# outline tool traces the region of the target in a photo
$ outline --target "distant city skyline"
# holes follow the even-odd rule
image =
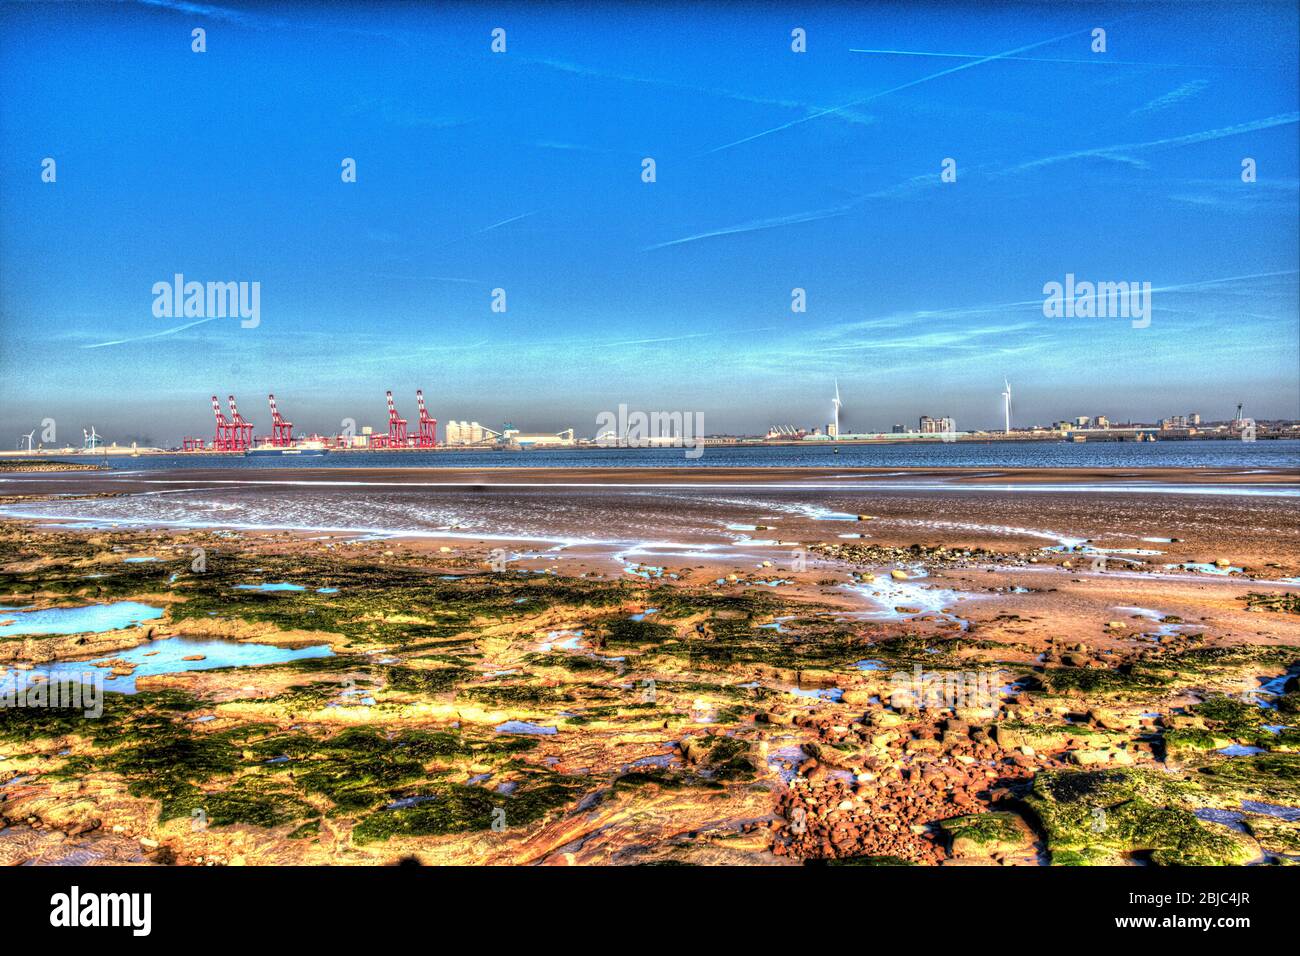
[[[1011,381],[1013,427],[1092,415],[1143,422],[1181,415],[1300,418],[1300,174],[1296,8],[1208,3],[1170,9],[1130,5],[734,6],[449,7],[213,4],[139,0],[115,4],[5,4],[0,20],[0,448],[53,418],[61,446],[92,425],[107,440],[165,445],[212,432],[211,395],[237,395],[243,415],[269,434],[268,392],[301,432],[385,424],[384,391],[412,421],[419,388],[437,419],[594,434],[598,415],[618,407],[701,412],[708,433],[762,434],[772,424],[827,426],[837,379],[843,428],[882,433],[925,416],[952,416],[958,429],[1002,429],[1004,377]],[[1150,321],[1044,314],[1048,283],[1150,282]],[[196,282],[258,284],[257,320],[187,312],[180,297],[157,309],[155,288],[179,275]],[[807,52],[792,51],[793,29],[806,31]],[[506,30],[506,52],[491,50],[495,28]]]

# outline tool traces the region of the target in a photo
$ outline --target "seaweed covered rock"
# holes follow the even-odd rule
[[[1223,865],[1247,863],[1258,854],[1249,841],[1230,830],[1199,821],[1188,806],[1195,788],[1160,771],[1123,768],[1096,770],[1062,770],[1039,773],[1026,803],[1039,818],[1054,864],[1080,865],[1117,862],[1134,854],[1149,855],[1151,862],[1162,865]]]
[[[998,854],[1014,853],[1030,848],[1035,838],[1023,819],[1016,814],[1008,812],[989,812],[963,816],[942,821],[937,825],[949,839],[954,857],[988,857]]]
[[[1217,760],[1199,769],[1196,779],[1198,783],[1226,802],[1239,802],[1242,798],[1262,800],[1290,806],[1300,806],[1300,754],[1266,753]]]

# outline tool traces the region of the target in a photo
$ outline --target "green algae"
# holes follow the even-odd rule
[[[647,620],[634,620],[625,616],[605,620],[597,624],[605,642],[611,646],[637,646],[649,644],[660,644],[677,636],[677,630],[672,626]]]
[[[949,838],[955,847],[959,841],[986,848],[1017,846],[1026,843],[1026,835],[1018,815],[1005,811],[996,811],[957,817],[939,822],[938,826]]]
[[[1072,741],[1081,741],[1093,748],[1111,746],[1128,739],[1124,733],[1078,724],[1044,724],[1013,720],[1003,720],[992,725],[992,737],[1004,748],[1028,746],[1036,750],[1055,750],[1066,746]]]
[[[433,695],[445,693],[454,689],[467,677],[465,668],[448,667],[433,669],[414,668],[402,666],[389,666],[383,668],[381,672],[390,689],[403,693]]]
[[[1081,849],[1058,849],[1049,854],[1050,864],[1054,866],[1082,866],[1119,865],[1123,863],[1123,857],[1115,852],[1101,848],[1086,847]]]
[[[595,671],[605,671],[616,672],[621,669],[619,662],[584,654],[575,654],[559,652],[526,654],[522,661],[529,666],[541,668],[558,667],[574,672]]]
[[[459,696],[497,706],[541,705],[569,703],[578,700],[575,685],[555,686],[511,683],[513,684],[480,685],[461,689]]]
[[[531,739],[473,740],[449,731],[410,730],[391,734],[366,726],[347,729],[326,740],[298,733],[268,737],[249,748],[250,757],[264,764],[268,772],[287,777],[294,786],[307,793],[327,797],[334,806],[330,813],[335,816],[368,810],[392,800],[394,794],[416,782],[436,780],[448,771],[441,769],[426,769],[427,764],[472,760],[507,761],[537,746]]]
[[[240,778],[223,790],[213,791],[188,790],[164,801],[160,814],[160,822],[179,817],[195,818],[201,813],[208,826],[222,826],[234,824],[246,824],[269,828],[278,826],[317,814],[317,810],[298,796],[292,789],[271,784],[255,775]]]
[[[1260,799],[1292,806],[1300,806],[1300,754],[1266,753],[1236,757],[1223,757],[1197,769],[1195,779],[1209,791],[1234,798],[1242,797]]]
[[[753,778],[755,771],[750,744],[738,738],[729,736],[711,736],[703,739],[700,743],[708,750],[702,764],[710,779],[718,781],[748,780]]]
[[[1191,711],[1202,718],[1210,729],[1221,731],[1236,740],[1252,741],[1259,737],[1264,721],[1264,711],[1256,705],[1228,696],[1214,696],[1199,704],[1192,706]]]
[[[630,716],[644,719],[661,717],[662,713],[656,703],[644,702],[630,702],[625,704],[602,706],[584,708],[566,719],[569,724],[582,726],[593,722],[607,720],[619,717]]]
[[[309,839],[319,836],[322,822],[320,818],[306,822],[286,835],[286,839]]]
[[[1252,703],[1228,696],[1215,696],[1191,708],[1191,712],[1203,720],[1209,730],[1201,732],[1190,730],[1164,731],[1166,747],[1197,749],[1208,750],[1220,748],[1234,742],[1256,746],[1269,750],[1289,751],[1300,746],[1300,728],[1284,727],[1275,732],[1264,727],[1269,712]]]
[[[1249,846],[1229,832],[1217,830],[1199,821],[1188,807],[1195,788],[1158,771],[1131,769],[1045,771],[1037,775],[1025,804],[1037,815],[1054,863],[1063,853],[1062,862],[1075,865],[1112,856],[1148,854],[1152,862],[1161,865],[1218,865],[1247,863],[1254,854]]]
[[[612,781],[611,788],[613,792],[632,791],[648,787],[658,787],[675,790],[691,786],[698,783],[698,778],[678,770],[658,767],[649,767],[630,770],[619,775]]]
[[[386,808],[366,816],[353,830],[353,841],[359,845],[386,841],[394,837],[424,837],[489,830],[502,832],[532,823],[570,802],[580,791],[580,783],[575,779],[556,774],[525,781],[508,794],[462,784],[441,784],[426,789],[418,796],[421,802],[408,806]]]
[[[1226,747],[1233,741],[1229,738],[1206,729],[1192,728],[1181,728],[1177,729],[1166,729],[1162,735],[1166,754],[1172,756],[1187,751],[1207,752]]]
[[[1158,671],[1131,666],[1116,669],[1104,668],[1059,667],[1047,669],[1039,678],[1052,693],[1078,695],[1113,695],[1158,690],[1172,683],[1172,678]]]

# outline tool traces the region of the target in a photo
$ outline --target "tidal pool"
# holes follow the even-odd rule
[[[157,619],[164,614],[164,609],[133,601],[122,601],[108,604],[41,609],[17,612],[10,616],[6,611],[3,615],[4,623],[0,623],[0,637],[23,635],[59,635],[85,633],[100,633],[139,625],[143,621]]]
[[[299,659],[329,656],[333,653],[327,644],[294,649],[262,644],[236,642],[222,639],[170,637],[150,641],[135,648],[87,661],[65,661],[36,665],[24,672],[28,681],[35,675],[41,675],[50,681],[85,681],[87,674],[98,675],[102,670],[105,690],[129,694],[137,693],[136,679],[142,676],[231,667],[243,667],[281,663]],[[110,668],[95,665],[119,660],[135,667],[131,675],[113,676]],[[184,658],[202,656],[203,660],[184,660]]]
[[[559,732],[555,726],[548,727],[517,720],[510,720],[496,727],[495,731],[499,733],[549,735],[555,735]]]

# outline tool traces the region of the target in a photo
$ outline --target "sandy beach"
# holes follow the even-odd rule
[[[379,864],[412,855],[428,863],[871,862],[971,865],[1095,862],[1239,863],[1288,858],[1297,852],[1296,677],[1300,662],[1300,471],[1259,469],[300,469],[5,475],[0,492],[0,659],[9,678],[60,680],[79,669],[108,674],[103,717],[59,720],[49,711],[0,708],[0,860]],[[25,614],[131,602],[157,616],[91,631],[24,632]],[[1178,822],[1157,832],[1125,817],[1138,807]],[[149,725],[153,743],[132,742]]]

